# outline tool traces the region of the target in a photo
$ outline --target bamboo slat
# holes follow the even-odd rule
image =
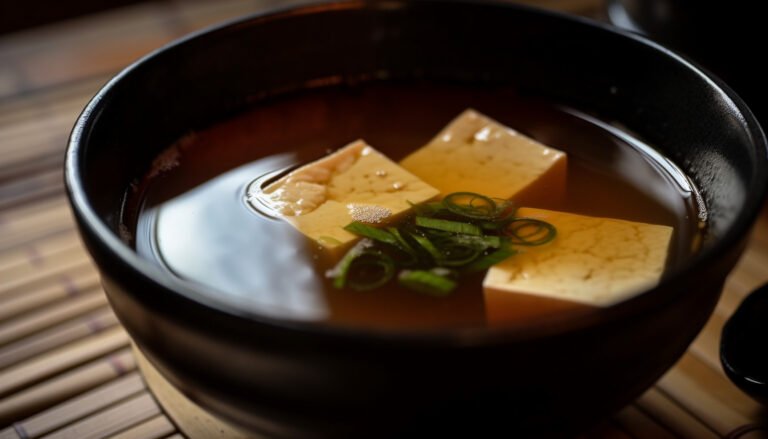
[[[671,431],[675,435],[682,438],[713,439],[720,438],[721,436],[689,412],[682,406],[654,387],[643,394],[636,402],[637,407]]]
[[[0,300],[0,321],[15,317],[57,301],[73,297],[88,291],[98,289],[99,285],[99,277],[95,272],[91,272],[80,278],[74,278],[67,276],[62,276],[60,282],[22,294],[12,296],[6,300]]]
[[[90,258],[86,253],[78,253],[75,257],[65,260],[54,266],[43,267],[36,272],[28,275],[10,279],[0,286],[0,298],[5,299],[19,293],[27,293],[36,289],[42,288],[53,283],[59,283],[65,288],[72,290],[74,296],[76,293],[76,287],[71,285],[74,281],[73,276],[82,277],[89,277],[94,271]]]
[[[675,439],[677,436],[664,426],[661,425],[655,420],[633,405],[629,405],[614,416],[614,418],[619,425],[633,437],[667,439]]]
[[[0,285],[0,303],[11,299],[21,294],[28,294],[32,291],[49,288],[56,286],[70,292],[72,297],[78,296],[88,285],[88,279],[92,278],[96,270],[87,256],[83,255],[54,266],[39,270],[35,275],[13,278]]]
[[[15,232],[17,231],[9,228],[9,224],[20,220],[27,221],[31,221],[35,219],[36,215],[51,213],[48,211],[60,209],[65,212],[69,210],[66,200],[63,198],[60,199],[44,200],[40,202],[30,203],[18,207],[11,210],[0,211],[0,222],[4,232]]]
[[[60,348],[15,365],[0,372],[0,396],[7,394],[11,391],[45,379],[57,373],[71,368],[100,356],[127,346],[129,339],[122,327],[115,327],[102,333],[96,334],[79,341],[64,346]]]
[[[8,153],[26,150],[37,145],[50,143],[50,139],[60,139],[62,134],[66,134],[71,130],[73,123],[84,107],[87,100],[80,94],[74,99],[59,101],[49,101],[43,106],[35,106],[36,113],[23,118],[18,113],[14,119],[14,123],[3,123],[3,119],[0,115],[0,141],[4,144],[0,156],[4,158]],[[61,150],[65,145],[60,143],[56,149]]]
[[[657,383],[657,387],[684,407],[688,411],[721,436],[726,436],[732,431],[742,426],[758,422],[761,410],[756,403],[740,392],[723,376],[718,374],[693,358],[690,354],[686,354],[676,367],[671,370]]]
[[[59,289],[68,293],[71,298],[76,297],[88,291],[96,271],[92,265],[84,260],[73,262],[69,261],[57,267],[53,267],[44,273],[40,272],[41,276],[22,279],[12,280],[4,285],[0,284],[0,303],[12,300],[19,300],[20,295],[32,294],[37,291],[45,291]]]
[[[25,265],[36,266],[40,257],[45,257],[49,254],[58,252],[62,250],[80,245],[80,239],[73,230],[69,233],[63,233],[55,235],[29,243],[11,250],[0,253],[0,279],[9,279],[8,271],[18,266]]]
[[[161,411],[149,393],[144,392],[127,400],[50,434],[42,437],[48,439],[101,439],[157,416]]]
[[[68,208],[67,208],[29,217],[24,225],[13,222],[4,222],[2,217],[0,217],[0,252],[41,239],[52,236],[62,232],[67,232],[72,230],[74,225],[71,219],[70,213]]]
[[[81,258],[87,254],[76,239],[71,239],[59,247],[49,250],[38,247],[27,247],[24,259],[18,260],[16,264],[5,267],[0,267],[0,273],[5,279],[18,278],[27,278],[36,274],[39,270],[49,267],[54,267],[60,264],[76,258]],[[56,244],[59,244],[58,239]]]
[[[16,319],[0,324],[0,346],[4,345],[50,327],[92,311],[107,304],[106,298],[101,290],[96,290],[71,298],[64,302],[51,305]]]
[[[58,162],[64,162],[62,153],[67,144],[67,130],[56,127],[52,132],[45,131],[36,133],[32,136],[19,139],[5,140],[14,148],[4,148],[0,155],[0,180],[8,181],[19,180],[33,176],[53,170],[60,170],[61,166],[50,166],[45,169],[41,169],[36,172],[13,172],[13,168],[19,164],[35,159],[39,160],[49,156],[56,156]],[[76,117],[72,116],[66,123],[70,130]],[[14,179],[8,178],[13,175]]]
[[[22,419],[112,380],[134,370],[135,366],[135,361],[129,350],[127,349],[106,357],[101,358],[54,377],[0,400],[0,425],[5,425],[10,422]]]
[[[5,39],[0,45],[0,68],[4,67],[9,76],[23,77],[23,81],[17,83],[5,96],[11,96],[28,91],[65,83],[97,73],[104,73],[95,66],[103,67],[104,63],[93,62],[98,60],[83,55],[89,54],[96,48],[106,46],[98,42],[122,40],[128,50],[139,50],[133,41],[144,41],[148,35],[163,34],[163,8],[150,3],[122,9],[118,12],[104,13],[99,20],[77,19],[70,20],[35,31],[21,32]],[[96,53],[111,60],[110,71],[118,66],[127,64],[132,59],[112,59],[120,54],[123,50],[111,50],[112,54]],[[56,73],[59,62],[66,68]],[[154,48],[145,44],[140,47],[146,50]]]
[[[18,431],[23,431],[27,438],[36,438],[70,424],[138,393],[145,389],[144,383],[138,373],[132,372],[124,376],[120,377],[82,395],[65,402],[24,420],[17,422],[12,426],[0,432],[0,439],[18,439]]]
[[[76,319],[65,322],[28,337],[23,338],[0,348],[0,371],[9,366],[69,343],[111,328],[118,324],[117,318],[109,307],[103,307],[91,313]]]
[[[719,356],[719,350],[720,336],[727,317],[718,313],[713,315],[707,323],[704,328],[689,349],[689,352],[700,360],[706,363],[711,368],[719,371],[721,368]]]
[[[64,192],[59,182],[63,179],[60,169],[53,169],[33,176],[22,179],[18,179],[8,185],[0,186],[0,209],[12,207],[21,203],[53,196]]]
[[[10,239],[10,235],[20,235],[25,237],[29,236],[29,230],[35,230],[46,229],[45,226],[49,229],[59,223],[70,223],[71,214],[70,209],[63,197],[49,200],[42,200],[37,203],[31,203],[13,210],[5,210],[0,217],[0,226],[3,233],[2,237],[3,241]],[[10,246],[6,245],[0,248],[0,251]],[[21,242],[28,242],[33,239],[25,239]]]
[[[0,140],[10,146],[0,151],[0,162],[8,164],[22,162],[34,157],[40,157],[51,154],[55,154],[60,156],[67,143],[67,134],[71,129],[76,118],[79,113],[74,113],[61,115],[55,120],[50,116],[46,118],[47,123],[42,127],[38,121],[29,122],[29,127],[20,126],[14,126],[12,131],[10,128],[0,129]],[[22,129],[38,129],[29,133],[25,133]],[[29,176],[34,174],[26,174]]]
[[[24,132],[24,128],[16,128],[20,126],[28,127],[26,132],[34,132],[30,128],[43,128],[56,130],[60,133],[67,133],[72,126],[67,127],[66,124],[74,120],[71,116],[78,116],[96,90],[108,80],[108,76],[102,76],[63,85],[52,89],[40,90],[13,98],[5,98],[0,106],[0,137],[9,139]],[[25,136],[16,139],[26,140]]]
[[[160,414],[148,420],[129,429],[110,437],[110,439],[158,439],[174,433],[176,430],[175,426],[171,423],[165,415]]]

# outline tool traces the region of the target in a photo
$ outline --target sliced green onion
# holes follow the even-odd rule
[[[419,270],[404,270],[399,274],[398,279],[400,284],[414,291],[425,294],[438,297],[448,295],[455,289],[457,285],[456,281],[447,278],[431,271]]]
[[[478,223],[479,226],[484,230],[494,232],[503,227],[503,223],[501,223],[497,221],[483,221]]]
[[[471,235],[481,236],[482,232],[481,228],[472,224],[435,218],[424,217],[418,215],[415,219],[415,224],[420,227],[456,233]]]
[[[439,249],[441,253],[441,258],[437,260],[439,266],[460,267],[474,261],[481,253],[483,251],[475,246],[463,244],[453,241],[448,241],[442,243]]]
[[[365,251],[351,262],[347,275],[346,284],[355,291],[365,291],[377,288],[387,283],[393,277],[395,270],[395,265],[392,259],[385,254],[379,252]]]
[[[419,269],[401,271],[398,277],[400,283],[413,290],[434,296],[446,296],[456,288],[459,274],[483,271],[515,254],[514,245],[529,246],[545,244],[555,238],[557,232],[554,226],[540,219],[515,217],[515,208],[512,202],[469,192],[458,192],[447,195],[442,201],[412,205],[416,215],[396,227],[379,228],[357,221],[348,224],[344,229],[364,238],[346,253],[336,266],[327,273],[336,288],[347,288],[362,291],[378,288],[391,280],[399,268],[414,267]],[[332,238],[323,236],[322,240],[332,242]]]
[[[502,246],[501,248],[485,256],[478,259],[464,267],[464,271],[471,273],[487,270],[494,265],[501,262],[516,253],[515,250],[508,246]]]
[[[447,195],[443,200],[444,207],[453,213],[473,219],[491,219],[496,217],[497,211],[497,205],[495,201],[489,197],[471,192],[456,192]]]
[[[335,288],[344,288],[348,274],[353,261],[367,249],[373,245],[372,241],[368,239],[363,239],[353,246],[342,258],[333,269],[327,271],[326,276],[334,279],[333,284]]]
[[[395,237],[398,243],[398,247],[402,252],[402,253],[410,257],[405,261],[407,262],[402,262],[403,265],[410,266],[418,263],[419,258],[419,254],[401,233],[399,229],[392,227],[387,229],[390,234]]]
[[[431,256],[433,263],[440,267],[459,267],[469,263],[475,259],[486,249],[491,245],[498,247],[498,243],[493,241],[499,241],[498,237],[479,237],[468,235],[453,235],[445,237],[437,237],[434,241],[427,237],[415,233],[410,236]],[[489,238],[487,243],[484,238]]]
[[[498,248],[501,246],[502,240],[499,236],[487,235],[482,236],[464,235],[454,235],[445,238],[445,241],[450,241],[466,245],[470,245],[483,250],[490,248]]]
[[[454,233],[442,230],[423,228],[418,231],[431,239],[442,239],[451,237],[457,235]]]
[[[449,279],[454,280],[459,276],[456,270],[443,267],[436,267],[429,270],[430,272],[435,274]]]
[[[409,201],[409,203],[416,214],[422,216],[433,216],[446,209],[442,201],[424,203],[420,204],[415,204]]]
[[[511,216],[515,213],[516,209],[515,204],[511,201],[506,199],[496,198],[491,198],[497,203],[497,208],[495,218],[496,221],[502,220],[507,218]]]
[[[552,241],[555,237],[557,232],[555,227],[551,224],[538,219],[521,217],[514,218],[507,222],[501,232],[510,238],[510,242],[515,245],[534,246],[542,245]]]
[[[358,221],[354,221],[343,228],[347,231],[380,242],[398,246],[398,241],[392,234],[386,231],[363,223]]]
[[[409,235],[431,256],[434,261],[439,261],[442,257],[441,253],[428,238],[417,233]]]
[[[399,247],[406,252],[410,253],[414,253],[414,250],[411,245],[407,242],[398,229],[390,226],[387,230],[395,239]]]

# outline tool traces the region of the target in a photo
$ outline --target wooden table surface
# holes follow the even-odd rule
[[[144,438],[184,437],[146,388],[129,347],[129,339],[110,310],[99,284],[98,276],[77,235],[63,194],[62,175],[63,154],[69,132],[83,105],[109,77],[140,56],[173,39],[205,26],[284,2],[276,0],[223,0],[215,2],[174,1],[143,4],[11,35],[0,36],[0,439],[45,437],[82,439],[103,437]],[[719,335],[724,322],[749,291],[768,280],[768,214],[763,214],[742,260],[727,281],[725,291],[714,315],[680,362],[639,399],[605,421],[584,438],[768,438],[768,430],[757,427],[768,420],[768,412],[737,389],[723,375],[718,358]],[[529,0],[544,6],[589,15],[599,13],[599,0]]]

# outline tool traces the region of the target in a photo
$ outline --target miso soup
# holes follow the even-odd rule
[[[489,324],[483,289],[484,271],[462,274],[448,295],[421,294],[394,281],[362,292],[337,285],[329,274],[339,262],[340,255],[331,256],[279,216],[252,207],[248,197],[249,187],[274,181],[299,166],[321,158],[360,138],[396,163],[428,143],[443,127],[469,107],[535,140],[568,154],[565,196],[556,199],[529,197],[511,200],[518,206],[667,226],[674,228],[666,257],[666,271],[672,270],[697,251],[707,214],[688,178],[670,162],[624,129],[554,102],[521,97],[511,88],[483,88],[417,83],[371,83],[320,88],[261,101],[245,114],[189,134],[167,148],[126,193],[123,216],[126,237],[139,253],[172,275],[199,284],[202,291],[261,315],[336,325],[398,330],[479,327]],[[524,297],[512,320],[535,316],[552,303]],[[551,312],[597,312],[601,309],[558,302]]]

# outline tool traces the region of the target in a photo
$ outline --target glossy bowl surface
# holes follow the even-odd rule
[[[175,385],[203,407],[255,431],[280,437],[396,436],[496,432],[535,437],[565,435],[580,431],[637,397],[680,357],[712,312],[724,280],[738,258],[765,194],[768,177],[768,150],[764,134],[745,104],[726,86],[681,57],[652,42],[589,20],[502,3],[439,1],[384,1],[322,4],[254,16],[185,38],[149,55],[115,77],[90,102],[73,129],[66,161],[66,186],[82,237],[98,266],[111,303],[124,326],[155,366]],[[237,114],[265,97],[304,89],[330,79],[337,82],[384,81],[440,81],[484,85],[514,85],[522,94],[560,102],[626,127],[677,163],[696,183],[709,210],[708,236],[702,251],[652,290],[596,316],[565,325],[554,321],[508,330],[472,329],[425,333],[357,331],[267,318],[217,299],[193,284],[163,275],[162,270],[137,256],[119,237],[121,204],[126,189],[160,151],[184,134]]]

